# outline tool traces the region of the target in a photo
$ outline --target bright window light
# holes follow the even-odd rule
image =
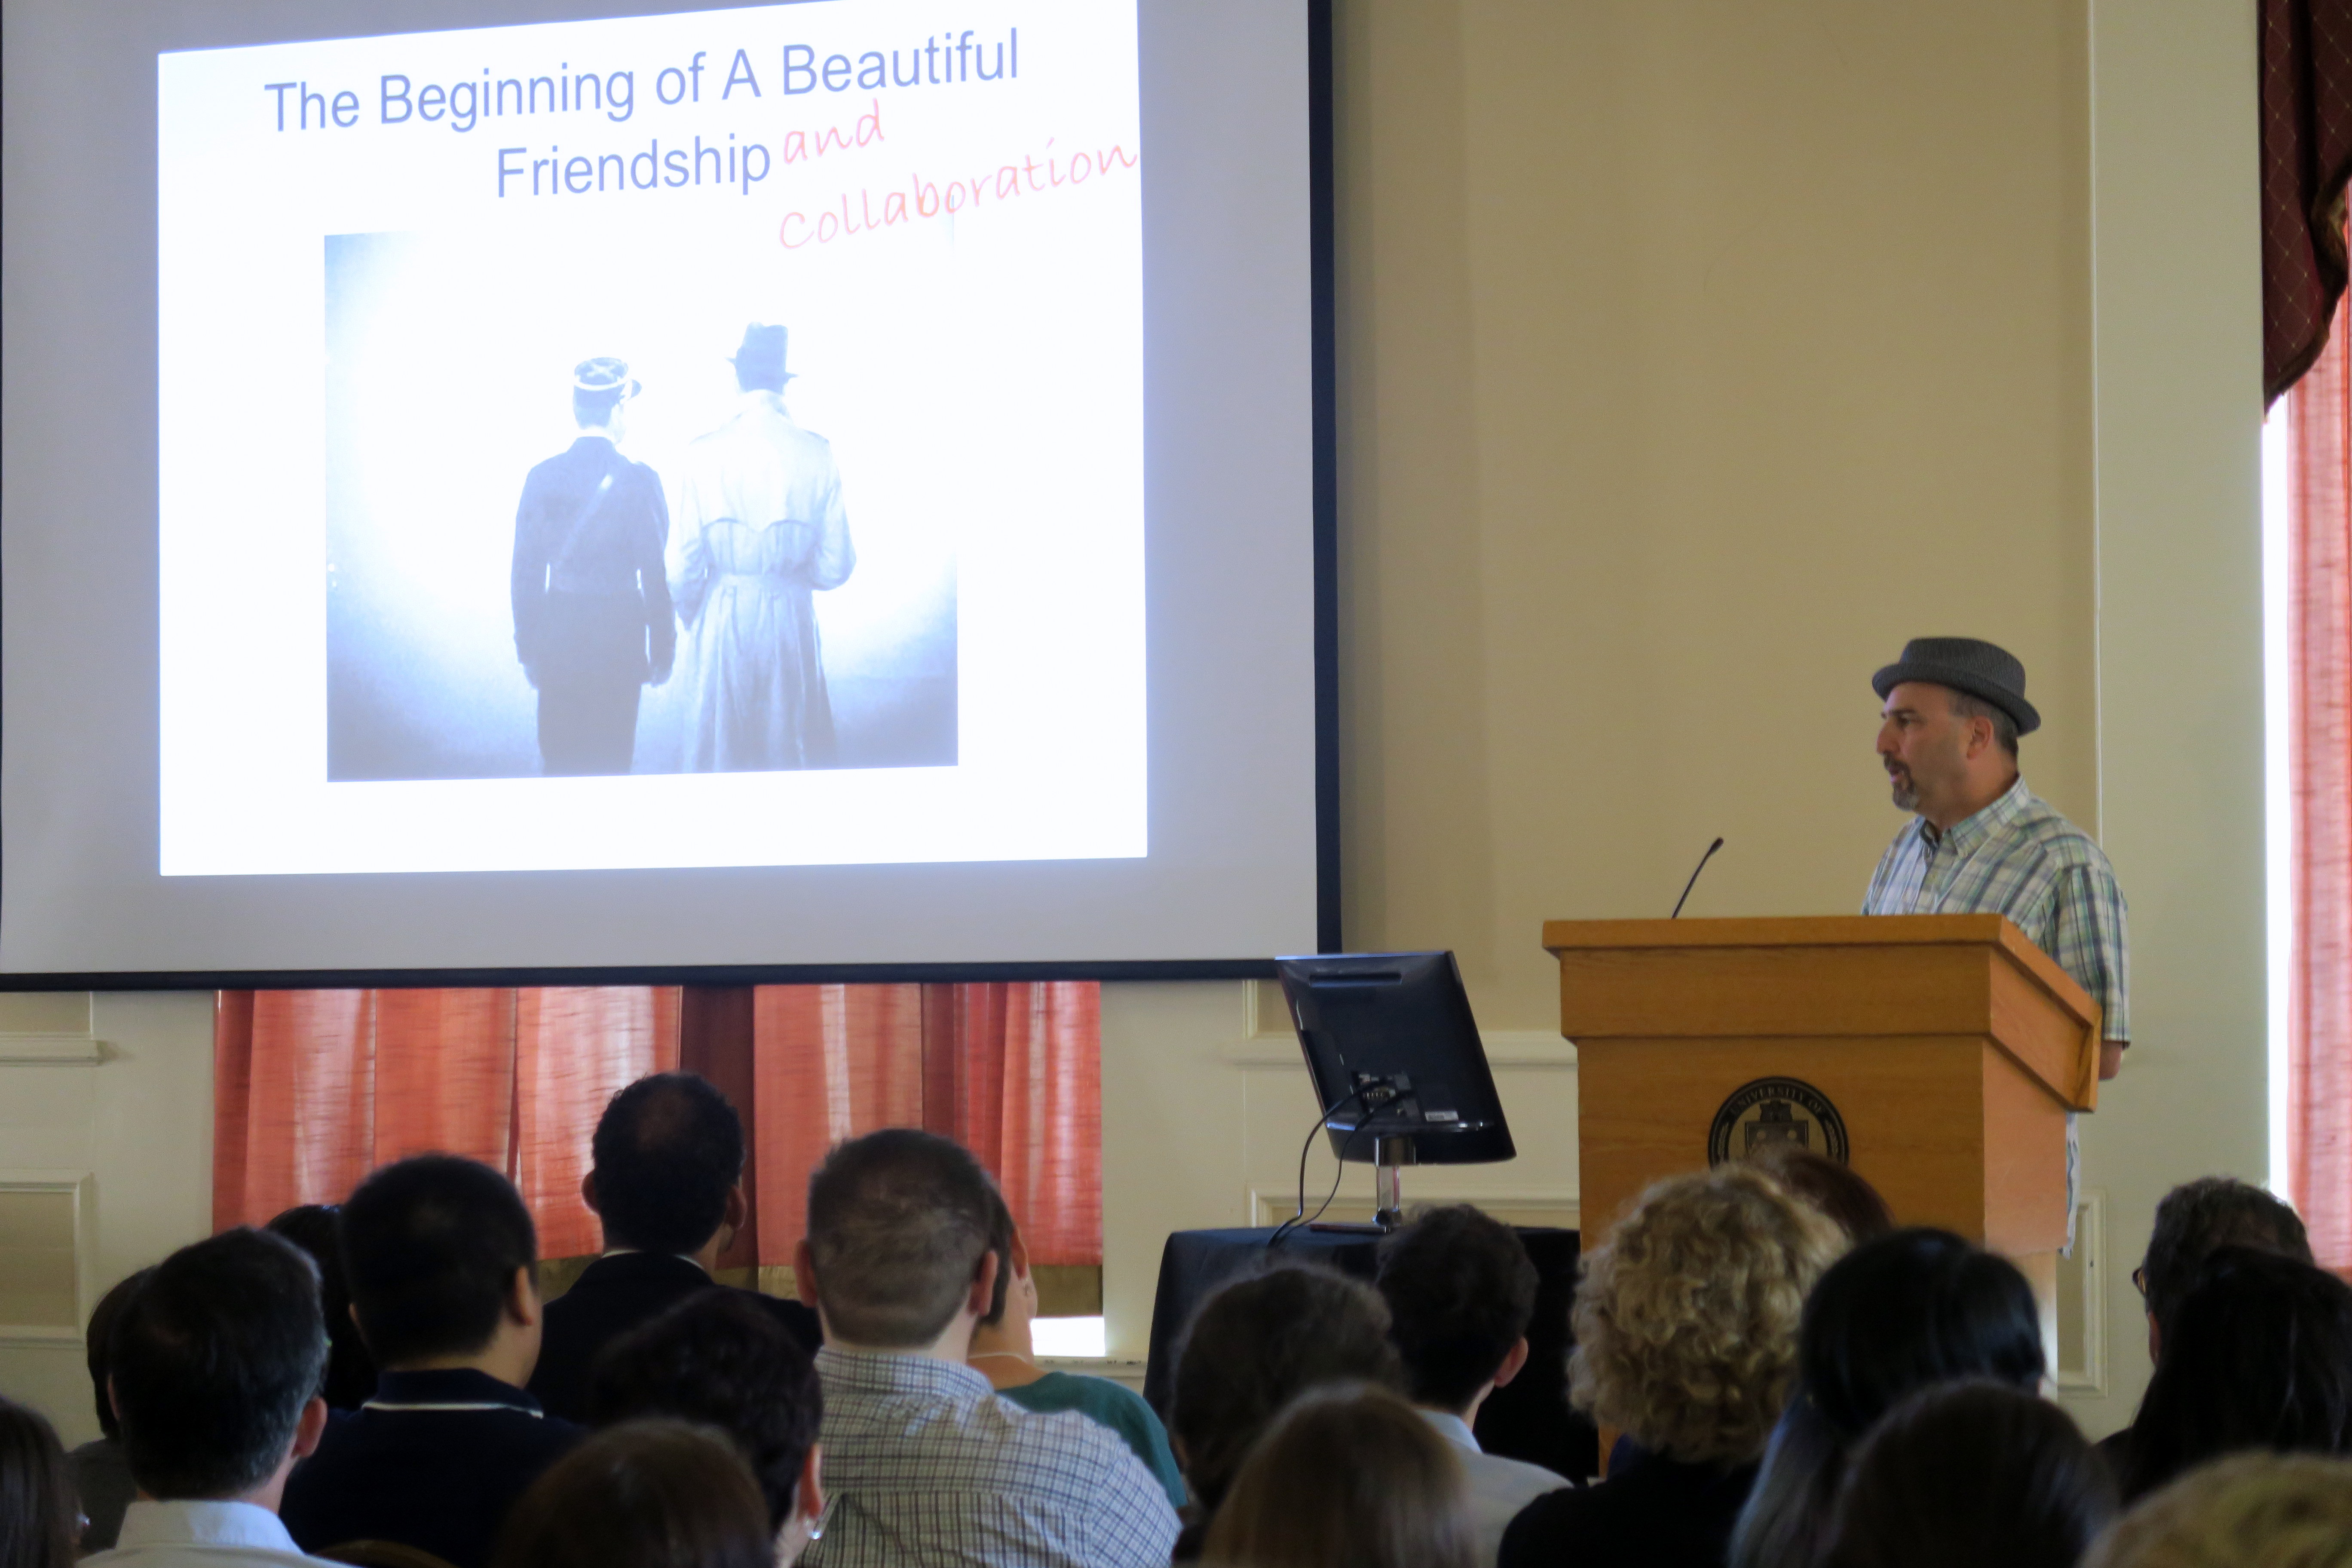
[[[1092,1316],[1035,1319],[1031,1325],[1033,1351],[1037,1357],[1062,1359],[1102,1359],[1108,1354],[1105,1319],[1099,1315]]]
[[[2294,931],[2292,892],[2293,822],[2290,788],[2291,671],[2289,641],[2292,607],[2288,577],[2288,533],[2291,508],[2287,422],[2283,405],[2265,418],[2262,440],[2262,539],[2264,714],[2269,1187],[2281,1192],[2288,1180],[2288,1019]]]

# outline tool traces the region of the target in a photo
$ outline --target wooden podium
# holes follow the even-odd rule
[[[2057,1250],[2066,1239],[2065,1113],[2095,1106],[2100,1039],[2098,1008],[2078,985],[2002,916],[1962,915],[1547,922],[1543,944],[1560,961],[1561,1032],[1578,1047],[1580,1206],[1588,1245],[1596,1245],[1622,1207],[1651,1181],[1785,1140],[1843,1157],[1884,1194],[1899,1223],[1944,1226],[2020,1262],[2042,1299],[2049,1326]]]

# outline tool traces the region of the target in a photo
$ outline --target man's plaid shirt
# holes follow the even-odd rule
[[[2097,845],[2032,793],[2021,778],[1999,799],[1941,835],[1922,817],[1916,817],[1896,835],[1873,876],[1863,908],[1865,915],[1993,912],[2004,915],[2081,985],[2102,1008],[2104,1038],[2128,1042],[2126,908],[2110,864]]]
[[[824,1488],[831,1501],[823,1535],[803,1556],[809,1568],[1119,1568],[1166,1565],[1180,1526],[1163,1489],[1116,1433],[1075,1412],[1034,1415],[996,1395],[986,1378],[967,1367],[918,1355],[845,1352],[828,1346],[816,1354],[825,1404],[821,1430]]]

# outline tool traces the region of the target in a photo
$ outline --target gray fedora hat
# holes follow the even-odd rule
[[[1968,637],[1919,637],[1907,642],[1899,661],[1881,668],[1873,676],[1872,687],[1883,700],[1896,684],[1912,680],[1944,686],[1993,704],[2010,715],[2020,736],[2038,729],[2041,716],[2024,696],[2025,673],[2021,663],[2012,655],[1990,642]]]

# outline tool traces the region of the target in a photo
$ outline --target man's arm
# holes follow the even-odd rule
[[[650,526],[639,537],[637,574],[645,604],[648,629],[649,680],[657,686],[665,683],[672,672],[675,654],[677,626],[667,578],[666,546],[670,522],[661,482],[650,468],[642,469]]]
[[[540,611],[545,589],[546,561],[538,542],[536,485],[528,478],[517,510],[510,575],[510,596],[517,656],[534,686]]]
[[[2104,864],[2087,864],[2069,868],[2059,879],[2055,901],[2055,931],[2052,957],[2090,994],[2102,1008],[2101,1079],[2111,1079],[2118,1073],[2129,1038],[2127,913],[2125,901],[2112,873]]]
[[[1109,1426],[1085,1420],[1105,1441],[1098,1446],[1094,1483],[1086,1489],[1094,1500],[1089,1561],[1117,1568],[1153,1568],[1165,1563],[1180,1531],[1180,1523],[1164,1489],[1128,1446]]]

